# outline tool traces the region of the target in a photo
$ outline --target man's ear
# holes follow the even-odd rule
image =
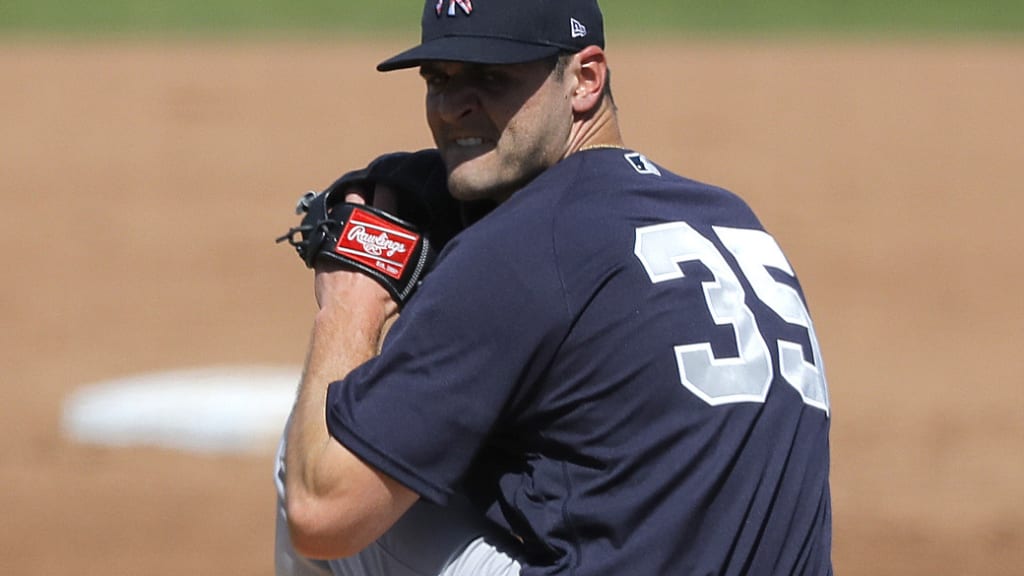
[[[599,104],[603,95],[608,73],[606,58],[602,48],[592,44],[574,55],[570,70],[574,75],[574,87],[571,97],[574,114],[586,114],[594,110]]]

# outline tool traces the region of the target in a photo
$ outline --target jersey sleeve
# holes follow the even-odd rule
[[[329,386],[326,418],[330,433],[357,456],[432,502],[444,504],[493,430],[503,418],[513,418],[511,404],[516,396],[525,395],[550,361],[568,323],[565,302],[557,272],[552,265],[550,233],[541,230],[520,231],[516,241],[502,227],[480,224],[453,241],[414,298],[409,302],[385,342],[381,355]]]

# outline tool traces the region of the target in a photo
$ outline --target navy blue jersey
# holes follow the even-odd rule
[[[329,388],[327,418],[330,432],[353,452],[429,500],[443,504],[453,492],[465,489],[490,517],[525,542],[525,575],[830,574],[831,514],[829,488],[828,397],[817,343],[800,286],[782,251],[742,200],[726,191],[677,176],[622,148],[579,152],[551,168],[452,241],[387,338],[381,355]]]

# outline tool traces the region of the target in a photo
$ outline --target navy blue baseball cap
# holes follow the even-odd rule
[[[596,0],[426,0],[422,18],[422,43],[377,65],[379,72],[419,66],[423,61],[434,60],[466,62],[484,64],[509,64],[535,61],[563,52],[576,52],[590,45],[604,46],[603,16]]]

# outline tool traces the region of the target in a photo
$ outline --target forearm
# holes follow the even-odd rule
[[[353,369],[372,357],[378,351],[382,321],[364,309],[352,314],[339,307],[320,309],[316,316],[306,361],[293,412],[287,440],[286,464],[288,472],[286,483],[288,495],[324,496],[343,485],[344,478],[333,478],[330,469],[322,465],[324,452],[334,441],[328,433],[325,421],[327,387],[332,382],[341,379]]]

